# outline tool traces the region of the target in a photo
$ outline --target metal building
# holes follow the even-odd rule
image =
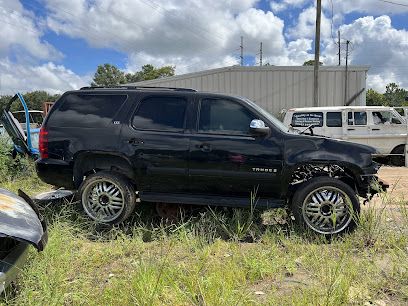
[[[242,96],[252,100],[270,112],[278,115],[281,110],[296,107],[313,107],[313,66],[232,66],[228,67],[215,69],[158,79],[133,83],[131,85],[178,87],[192,88],[201,91],[224,93]],[[369,66],[349,66],[347,75],[348,79],[346,90],[345,85],[345,68],[340,66],[321,66],[319,77],[319,106],[341,106],[346,104],[350,99],[355,98],[350,105],[366,105],[366,77]]]

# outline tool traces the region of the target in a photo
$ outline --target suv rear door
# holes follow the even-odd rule
[[[127,154],[131,161],[135,170],[138,181],[139,189],[143,191],[166,193],[182,193],[188,190],[188,178],[187,173],[188,169],[189,135],[185,134],[186,117],[191,104],[190,99],[184,95],[180,95],[169,93],[146,93],[140,95],[139,101],[132,114],[128,125],[124,125],[121,138],[125,145]]]
[[[208,98],[204,97],[198,103],[198,113],[195,133],[191,137],[189,170],[191,191],[196,194],[209,194],[236,197],[250,197],[250,192],[258,188],[258,196],[279,197],[280,187],[280,176],[282,169],[282,147],[280,138],[275,136],[271,127],[272,136],[265,136],[255,137],[249,133],[250,122],[254,119],[263,119],[244,103],[231,98]]]

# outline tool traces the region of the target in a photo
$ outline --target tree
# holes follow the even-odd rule
[[[398,84],[394,83],[390,83],[386,86],[386,90],[384,94],[384,97],[388,106],[402,106],[406,104],[406,98],[408,95],[408,91],[402,88],[400,88]]]
[[[93,81],[90,86],[113,86],[126,83],[128,81],[127,80],[123,71],[119,70],[116,66],[106,63],[103,65],[99,65],[94,75]]]
[[[122,71],[115,66],[110,64],[106,64],[102,65],[99,65],[94,75],[93,82],[90,84],[93,86],[113,86],[123,84],[155,79],[164,77],[173,76],[175,73],[175,67],[171,66],[165,66],[157,68],[150,64],[142,66],[142,70],[134,73],[126,73]]]
[[[29,110],[43,110],[43,102],[54,102],[61,96],[58,94],[52,95],[44,91],[35,91],[31,92],[28,92],[22,95],[25,101]],[[3,109],[8,103],[13,96],[5,95],[0,97],[0,109]],[[17,100],[12,103],[11,107],[11,111],[23,110],[22,104]]]
[[[164,66],[159,68],[155,68],[154,66],[150,64],[145,64],[147,65],[142,66],[142,70],[137,72],[133,74],[129,73],[125,75],[126,78],[129,83],[155,79],[164,77],[173,76],[175,73],[175,67],[171,66]]]
[[[366,98],[366,102],[367,106],[386,106],[387,104],[387,102],[383,94],[380,93],[372,89],[368,89],[367,91]]]
[[[315,60],[307,60],[309,61],[305,61],[303,64],[303,66],[314,66]],[[319,62],[319,66],[322,66],[323,64],[323,62]]]

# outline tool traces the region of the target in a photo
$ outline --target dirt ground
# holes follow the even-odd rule
[[[380,178],[388,182],[390,185],[389,191],[399,199],[403,199],[408,200],[408,167],[396,167],[382,166],[379,171],[378,174]]]

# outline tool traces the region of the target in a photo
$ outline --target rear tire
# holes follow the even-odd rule
[[[405,156],[401,155],[402,156],[391,156],[390,159],[392,165],[399,166],[405,166]],[[398,146],[392,150],[391,154],[404,154],[404,149],[405,145],[400,145]]]
[[[297,190],[294,195],[290,206],[293,214],[296,221],[301,227],[323,235],[336,235],[353,230],[356,226],[356,221],[360,211],[360,204],[357,196],[351,187],[340,180],[328,177],[316,177],[302,184]]]
[[[120,174],[106,171],[101,171],[87,177],[80,187],[79,192],[83,208],[87,215],[96,222],[108,224],[117,224],[123,222],[134,211],[136,200],[136,195],[134,187],[127,178]]]

